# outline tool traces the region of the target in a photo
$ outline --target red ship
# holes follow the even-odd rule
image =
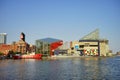
[[[15,59],[42,59],[42,54],[27,54],[23,55],[16,55],[12,57]]]

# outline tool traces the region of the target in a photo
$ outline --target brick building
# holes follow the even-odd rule
[[[29,52],[29,45],[26,41],[25,43],[25,34],[22,32],[20,36],[20,40],[17,42],[13,42],[13,43],[9,45],[5,44],[1,44],[0,47],[0,52],[6,54],[6,56],[9,52],[10,51],[16,52],[25,53]]]
[[[6,55],[10,52],[9,51],[13,50],[12,49],[12,46],[10,45],[5,44],[1,44],[0,47],[0,52]]]

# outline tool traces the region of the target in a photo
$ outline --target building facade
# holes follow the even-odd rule
[[[6,44],[7,38],[7,34],[5,33],[0,33],[0,44]]]
[[[108,54],[110,50],[109,49],[108,43],[109,41],[105,39],[100,39],[99,37],[99,33],[98,29],[85,36],[78,41],[72,41],[70,44],[70,48],[69,52],[71,55],[74,54],[82,55],[87,56],[107,56],[107,54]]]
[[[5,55],[7,55],[9,52],[10,51],[14,50],[13,49],[11,45],[4,44],[0,44],[0,52],[4,54]]]
[[[29,52],[29,45],[26,41],[25,43],[25,35],[22,31],[20,35],[20,39],[17,43],[16,41],[14,45],[13,43],[14,49],[14,51],[22,53],[26,53]]]
[[[90,56],[94,55],[95,56],[99,56],[100,55],[99,50],[100,50],[99,45],[99,41],[97,40],[81,40],[79,41],[75,41],[71,42],[71,47],[70,45],[71,49],[71,52],[72,54],[77,53],[80,55],[86,55]]]
[[[1,52],[6,55],[10,52],[8,51],[19,52],[23,54],[29,52],[30,52],[29,44],[26,42],[25,41],[25,34],[22,32],[20,36],[20,40],[17,42],[13,42],[13,43],[9,45],[5,44],[0,44],[0,52]],[[32,49],[32,47],[30,48]],[[31,51],[32,51],[33,50],[31,50]]]
[[[28,44],[24,41],[23,40],[19,40],[19,41],[15,43],[16,48],[15,51],[23,53],[27,53],[29,48],[29,44]]]
[[[100,56],[109,56],[109,53],[111,53],[111,50],[109,49],[109,41],[108,40],[100,40],[99,42],[100,42]],[[111,55],[111,54],[110,54]]]
[[[55,49],[56,49],[63,44],[63,41],[58,39],[50,38],[46,38],[42,39],[36,40],[35,44],[36,42],[36,53],[43,53],[41,54],[46,55],[50,56],[54,55],[54,53]]]

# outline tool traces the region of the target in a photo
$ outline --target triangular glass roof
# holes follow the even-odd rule
[[[97,29],[92,32],[88,34],[82,38],[80,39],[83,40],[99,40],[99,29]]]

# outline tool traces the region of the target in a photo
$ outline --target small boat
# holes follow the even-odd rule
[[[19,54],[17,54],[13,56],[13,59],[21,59],[21,55]]]

